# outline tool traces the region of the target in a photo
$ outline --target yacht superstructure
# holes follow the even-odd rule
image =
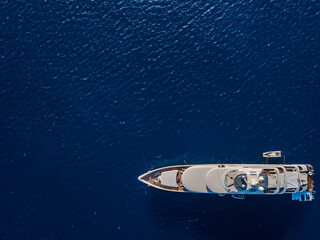
[[[314,199],[313,182],[314,171],[312,166],[308,164],[203,164],[199,165],[181,165],[165,167],[150,171],[138,177],[139,180],[153,187],[164,190],[176,192],[211,193],[221,196],[228,194],[237,199],[242,199],[247,195],[264,195],[287,194],[292,194],[292,200],[306,201],[310,201]]]

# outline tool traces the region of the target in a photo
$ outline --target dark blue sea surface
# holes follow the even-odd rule
[[[151,188],[137,181],[137,177],[148,170],[169,165],[189,163],[263,163],[261,152],[271,150],[284,150],[287,163],[310,163],[320,173],[320,1],[235,1],[169,0],[47,1],[24,1],[2,0],[0,6],[0,239],[255,239],[320,239],[319,197],[309,204],[291,200],[290,195],[272,196],[250,196],[244,201],[213,195],[171,193]]]

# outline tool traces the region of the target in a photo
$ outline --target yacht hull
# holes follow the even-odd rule
[[[314,171],[312,166],[308,164],[217,164],[202,164],[198,165],[182,165],[170,166],[156,169],[143,174],[138,177],[141,182],[158,189],[174,192],[186,192],[199,193],[218,194],[219,196],[230,195],[238,199],[243,199],[245,195],[264,195],[287,194],[292,194],[292,200],[309,201],[313,200],[313,179]]]

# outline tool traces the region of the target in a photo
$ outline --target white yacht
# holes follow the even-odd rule
[[[150,171],[137,178],[148,185],[159,189],[176,192],[184,192],[217,194],[221,196],[228,194],[237,199],[244,199],[245,195],[264,195],[287,194],[292,194],[292,200],[307,201],[311,201],[314,199],[313,182],[314,171],[312,166],[308,164],[203,164],[199,165],[181,165],[165,167]],[[263,154],[263,156],[272,157],[279,157],[279,150],[275,153],[269,152]]]

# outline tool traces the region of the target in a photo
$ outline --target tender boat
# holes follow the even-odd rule
[[[281,156],[281,151],[268,151],[270,152],[265,152],[263,153],[263,157],[270,158],[282,157]]]
[[[181,165],[165,167],[153,170],[139,176],[138,179],[148,185],[160,189],[175,192],[209,193],[221,196],[228,194],[237,199],[244,199],[245,195],[264,195],[287,194],[292,194],[292,200],[307,201],[312,201],[314,198],[313,182],[314,171],[312,166],[308,164],[202,164],[200,165]]]

